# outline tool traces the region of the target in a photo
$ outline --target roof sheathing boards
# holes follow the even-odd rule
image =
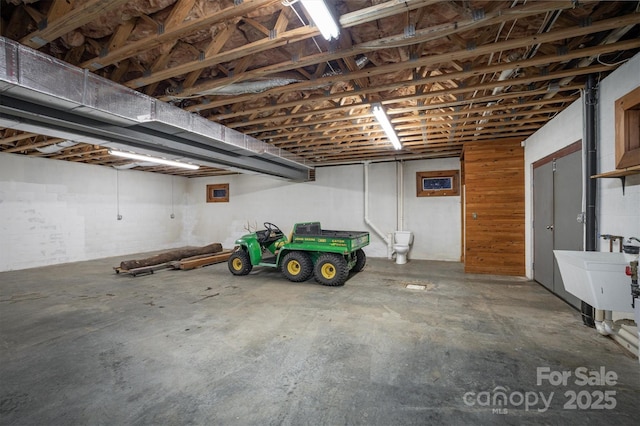
[[[267,144],[175,107],[164,104],[155,99],[82,70],[6,39],[0,37],[0,50],[12,58],[0,64],[0,75],[5,78],[4,96],[33,104],[33,109],[27,112],[30,119],[36,121],[41,120],[43,127],[52,121],[47,116],[56,116],[58,124],[64,128],[62,117],[54,111],[63,111],[71,129],[76,128],[78,123],[96,121],[94,133],[86,124],[83,130],[99,138],[103,137],[101,145],[112,145],[122,139],[139,139],[139,143],[131,141],[131,146],[144,146],[148,149],[158,148],[159,152],[166,153],[174,152],[189,157],[189,152],[196,154],[200,159],[216,162],[222,154],[228,157],[222,163],[234,167],[248,167],[252,170],[287,178],[305,180],[309,167],[295,162],[290,156],[285,160],[276,155],[264,161],[254,155],[259,152],[268,150]],[[14,102],[12,107],[6,105],[0,109],[6,115],[24,116],[15,108],[21,102]],[[188,146],[191,139],[197,139],[200,147],[197,152]],[[210,147],[212,152],[207,154],[206,146]],[[238,163],[232,163],[234,157],[238,158]],[[183,138],[184,142],[177,140],[176,136]],[[111,137],[104,135],[109,132],[113,133]]]

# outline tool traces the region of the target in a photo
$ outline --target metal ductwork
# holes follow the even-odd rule
[[[314,167],[300,157],[269,144],[103,78],[0,36],[0,126],[113,148],[182,160],[243,173],[261,174],[299,181],[308,180],[308,171]]]

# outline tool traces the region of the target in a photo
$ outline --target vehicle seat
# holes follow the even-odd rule
[[[258,231],[256,233],[257,235],[261,245],[265,247],[281,238],[283,234],[274,233],[272,236],[269,231],[265,229],[266,230]]]

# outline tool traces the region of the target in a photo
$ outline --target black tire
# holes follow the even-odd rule
[[[325,253],[319,256],[314,269],[314,274],[316,281],[327,286],[340,286],[344,284],[348,276],[349,271],[347,262],[343,256],[333,253]]]
[[[359,272],[365,267],[366,261],[366,255],[362,249],[358,249],[355,254],[356,256],[356,262],[353,268],[352,269],[353,272]]]
[[[230,272],[234,275],[240,276],[249,274],[251,272],[253,265],[251,264],[249,256],[247,252],[243,250],[238,250],[232,254],[228,260],[228,267]]]
[[[310,257],[307,253],[300,251],[292,251],[285,255],[281,265],[282,272],[286,278],[293,282],[302,282],[308,280],[313,274],[314,270],[313,263]]]

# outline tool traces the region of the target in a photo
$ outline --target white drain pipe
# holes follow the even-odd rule
[[[595,310],[595,325],[596,329],[600,334],[606,336],[618,333],[617,332],[612,317],[612,311],[608,310]]]
[[[369,206],[369,167],[370,161],[363,162],[364,174],[364,220],[367,225],[387,244],[387,258],[390,259],[392,258],[392,239],[390,235],[386,235],[378,228],[371,222],[368,216]]]
[[[397,168],[397,192],[398,196],[397,203],[397,210],[398,214],[397,223],[397,230],[404,231],[404,181],[403,177],[404,173],[403,166],[403,161],[398,161],[400,162],[396,162]]]

